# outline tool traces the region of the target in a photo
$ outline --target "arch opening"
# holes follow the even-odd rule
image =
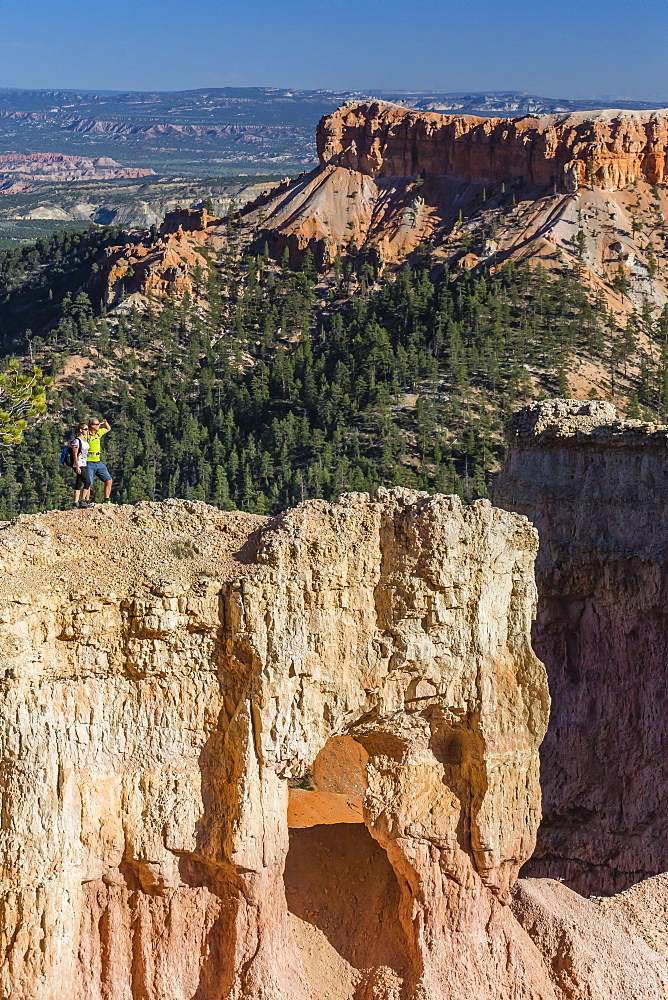
[[[399,996],[408,965],[408,950],[399,915],[400,890],[397,878],[384,850],[371,835],[363,822],[362,801],[366,786],[367,753],[361,745],[347,735],[328,739],[307,777],[290,789],[289,822],[290,843],[284,874],[287,905],[294,936],[314,995],[320,1000],[364,1000],[369,996]]]

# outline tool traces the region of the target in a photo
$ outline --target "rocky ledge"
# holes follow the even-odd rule
[[[508,436],[510,441],[524,447],[538,446],[543,448],[551,442],[562,444],[569,440],[579,446],[609,447],[665,447],[668,442],[668,425],[633,419],[621,419],[612,403],[597,400],[584,402],[578,400],[555,399],[531,404],[518,411],[508,425]]]
[[[5,565],[1,601],[3,812],[2,993],[14,999],[60,997],[64,980],[77,998],[309,998],[320,995],[313,946],[367,997],[454,996],[462,983],[477,996],[496,996],[496,979],[511,985],[519,967],[529,982],[541,977],[539,955],[506,904],[520,866],[532,853],[539,816],[538,747],[547,721],[548,699],[544,671],[529,644],[536,535],[526,519],[495,510],[485,501],[464,509],[456,499],[398,492],[347,496],[335,505],[315,500],[272,521],[180,502],[22,518],[0,532]],[[287,812],[292,784],[297,797],[309,794],[312,773],[320,776],[308,825],[297,819],[292,854]],[[364,799],[355,823],[331,825],[332,796],[360,796]],[[348,893],[348,867],[363,858],[369,870]],[[512,973],[496,957],[512,944],[519,957]],[[353,925],[343,917],[347,906],[365,917]],[[322,856],[319,882],[312,869],[312,857]],[[460,953],[460,935],[469,942],[470,954]],[[332,833],[339,853],[327,853]],[[339,926],[335,940],[322,928]]]
[[[526,518],[490,506],[398,489],[305,503],[273,520],[181,501],[24,516],[0,529],[0,755],[2,759],[0,849],[0,995],[13,1000],[60,1000],[65,982],[73,1000],[456,1000],[561,1000],[589,995],[605,1000],[668,996],[668,964],[641,927],[645,896],[609,913],[557,883],[516,884],[517,872],[533,851],[540,810],[537,755],[549,708],[545,672],[528,639],[536,596],[532,570],[538,537]]]

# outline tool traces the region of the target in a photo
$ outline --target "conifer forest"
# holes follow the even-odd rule
[[[195,275],[195,295],[106,312],[101,308],[97,259],[117,238],[116,230],[62,231],[25,246],[0,252],[0,322],[3,368],[14,359],[36,364],[52,379],[46,415],[31,424],[20,443],[0,452],[0,518],[71,505],[72,472],[59,466],[60,447],[77,422],[95,414],[108,419],[114,429],[104,442],[104,458],[114,478],[115,499],[122,504],[177,496],[259,513],[275,513],[305,499],[392,485],[460,495],[464,499],[486,496],[504,453],[503,425],[516,406],[533,398],[568,394],[573,359],[589,357],[605,369],[609,394],[630,416],[663,417],[668,407],[668,315],[634,311],[623,327],[570,268],[555,274],[510,263],[494,271],[452,272],[432,260],[425,246],[393,273],[380,274],[371,256],[339,257],[328,276],[317,275],[308,251],[298,271],[248,239],[239,218],[228,219],[226,248]]]

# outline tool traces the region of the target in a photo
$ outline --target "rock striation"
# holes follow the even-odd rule
[[[483,118],[413,111],[390,103],[349,103],[321,120],[316,135],[320,164],[341,166],[374,177],[413,177],[420,174],[448,176],[458,180],[490,185],[517,182],[540,185],[556,184],[572,191],[583,184],[612,190],[625,187],[643,178],[653,185],[666,181],[666,154],[668,147],[668,109],[650,112],[608,111],[524,116],[520,118]]]
[[[366,1000],[557,997],[539,951],[507,906],[518,869],[532,853],[539,818],[538,749],[547,722],[548,696],[544,669],[529,645],[536,533],[526,519],[478,502],[465,509],[456,499],[396,490],[348,495],[335,504],[312,500],[272,521],[182,501],[22,517],[1,529],[0,623],[2,804],[0,835],[0,995],[15,1000],[55,1000],[67,992],[79,1000],[255,1000]],[[362,807],[349,823],[318,808],[325,796],[356,796]],[[315,798],[311,819],[288,830],[290,788]]]
[[[144,168],[126,167],[108,157],[99,157],[95,158],[54,153],[8,153],[0,155],[0,194],[17,194],[39,190],[40,183],[49,182],[59,182],[132,179],[155,176],[155,170]]]
[[[321,120],[316,133],[320,167],[273,196],[259,227],[277,255],[287,248],[296,263],[309,247],[318,265],[326,270],[342,251],[374,250],[382,262],[401,259],[425,242],[442,246],[446,260],[452,251],[445,245],[467,219],[490,209],[489,196],[494,195],[498,209],[511,189],[520,200],[537,205],[516,226],[511,212],[502,222],[494,252],[481,243],[476,254],[497,263],[511,255],[520,259],[535,253],[548,260],[558,246],[560,253],[570,253],[574,225],[584,228],[589,240],[585,264],[600,279],[606,276],[604,249],[599,245],[601,232],[611,233],[609,242],[623,232],[632,238],[633,229],[625,197],[614,194],[638,184],[655,198],[656,188],[667,180],[668,110],[635,112],[618,110],[486,118],[414,110],[384,101],[349,102]],[[468,238],[479,243],[477,227],[472,224]],[[587,203],[576,204],[580,192],[588,192]]]
[[[526,514],[538,528],[541,542],[536,567],[539,602],[532,642],[548,669],[553,714],[542,752],[541,779],[544,809],[537,850],[526,870],[529,874],[560,878],[583,895],[611,895],[668,870],[668,830],[664,801],[668,782],[665,665],[668,654],[668,632],[666,628],[668,537],[665,514],[668,498],[668,427],[619,418],[610,403],[560,400],[534,404],[519,412],[510,426],[508,459],[495,484],[494,499],[499,506]]]

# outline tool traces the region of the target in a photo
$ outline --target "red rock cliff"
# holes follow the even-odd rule
[[[638,181],[638,194],[644,186],[646,200],[661,201],[662,192],[651,188],[665,181],[668,138],[668,111],[643,112],[609,111],[503,119],[416,112],[397,105],[371,102],[345,105],[319,122],[317,137],[320,167],[272,194],[258,220],[260,232],[278,258],[287,248],[295,265],[309,247],[319,268],[327,269],[341,251],[355,253],[362,247],[374,250],[384,262],[403,259],[423,243],[438,248],[446,260],[458,252],[457,232],[476,243],[485,203],[484,188],[491,194],[489,206],[499,233],[499,259],[553,254],[555,246],[568,254],[576,215],[574,194],[587,197],[592,209],[578,218],[596,249],[596,259],[584,262],[598,280],[606,278],[601,240],[616,241],[626,219],[631,237],[627,188]],[[536,204],[535,216],[528,229],[501,205],[506,205],[502,184],[513,185],[515,198]],[[637,287],[635,305],[648,293],[655,298],[655,288]],[[587,216],[596,216],[596,224],[587,224]]]
[[[666,152],[668,144],[668,111],[639,112],[617,111],[586,112],[563,115],[528,116],[512,119],[454,116],[413,111],[394,105],[376,102],[346,105],[320,121],[317,134],[318,153],[322,165],[334,164],[377,177],[410,177],[421,174],[450,176],[462,180],[493,184],[518,180],[541,185],[554,183],[572,190],[584,184],[607,189],[620,189],[643,177],[653,184],[666,180]]]

